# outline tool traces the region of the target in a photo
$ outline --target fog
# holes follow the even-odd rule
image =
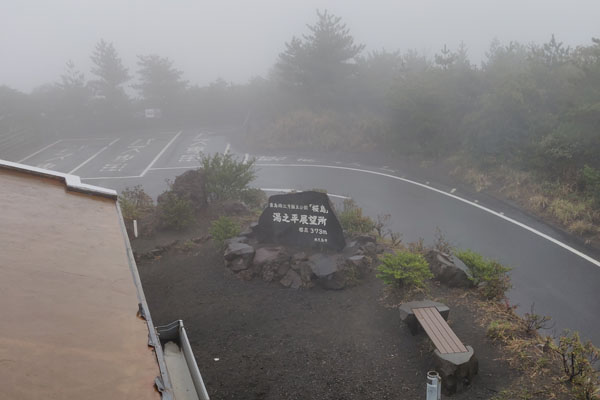
[[[91,51],[101,38],[114,43],[125,64],[133,73],[137,55],[154,53],[171,59],[191,83],[204,85],[220,77],[231,82],[243,83],[253,76],[265,76],[290,37],[304,33],[306,23],[313,23],[316,9],[327,10],[343,19],[357,42],[366,44],[366,51],[378,49],[401,50],[415,49],[431,57],[445,44],[454,49],[463,40],[473,62],[480,62],[494,37],[505,43],[512,41],[541,43],[548,40],[552,34],[567,45],[588,44],[592,36],[600,36],[598,21],[600,2],[589,0],[559,1],[527,0],[482,1],[478,0],[439,1],[371,1],[341,0],[319,1],[311,0],[197,1],[183,0],[175,1],[141,0],[124,2],[116,0],[94,1],[55,0],[17,1],[2,0],[2,22],[0,26],[0,51],[3,56],[0,71],[0,83],[22,91],[29,91],[40,85],[57,81],[67,60],[73,60],[78,69],[89,75]]]

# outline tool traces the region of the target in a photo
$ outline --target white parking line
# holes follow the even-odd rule
[[[140,177],[143,177],[151,168],[154,164],[162,155],[173,142],[179,137],[182,132],[183,131],[179,131],[163,148],[140,175]]]
[[[181,166],[179,167],[160,167],[152,168],[148,169],[151,171],[160,170],[181,170],[194,169],[199,167],[193,166]]]
[[[139,178],[143,177],[141,175],[137,175],[135,176],[116,176],[100,177],[96,177],[82,178],[79,179],[83,180],[101,180],[120,179],[124,179]]]
[[[35,152],[18,161],[18,163],[21,163],[25,161],[30,158],[31,158],[49,148],[61,142],[63,140],[59,140],[55,142],[50,144]]]
[[[452,198],[480,209],[507,221],[531,232],[557,245],[574,254],[599,267],[600,267],[600,261],[597,260],[577,250],[568,245],[541,232],[525,224],[506,216],[499,212],[494,211],[475,202],[470,201],[460,197],[418,182],[388,174],[375,171],[341,166],[296,164],[256,164],[260,167],[285,167],[324,168],[345,170],[366,173],[390,178],[412,184],[438,193]]]
[[[101,149],[89,158],[70,171],[69,174],[72,174],[79,169],[92,160],[108,148],[115,143],[121,139],[117,138]]]
[[[301,190],[292,189],[278,188],[260,188],[260,190],[267,192],[290,193],[303,191]],[[350,197],[339,195],[338,195],[327,193],[328,196],[343,199],[350,199]]]

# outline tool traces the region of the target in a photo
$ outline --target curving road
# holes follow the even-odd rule
[[[262,188],[303,190],[322,187],[332,194],[350,196],[371,216],[383,213],[392,214],[392,229],[403,234],[404,241],[413,241],[421,237],[431,244],[437,226],[452,244],[460,248],[470,248],[513,268],[511,274],[514,287],[509,293],[510,303],[520,305],[521,312],[527,312],[534,302],[536,313],[553,316],[557,333],[567,328],[580,331],[584,337],[600,345],[600,262],[568,242],[568,237],[524,213],[502,204],[482,198],[478,203],[452,188],[435,188],[426,183],[403,179],[400,172],[379,166],[365,167],[355,163],[345,164],[343,159],[323,163],[316,159],[281,156],[257,156],[258,174],[255,185]],[[114,137],[91,139],[64,139],[59,143],[54,142],[42,147],[21,149],[22,160],[26,164],[49,167],[65,172],[75,171],[87,183],[121,190],[141,183],[149,194],[156,196],[166,188],[165,179],[171,179],[185,170],[197,166],[197,161],[188,155],[202,147],[204,152],[233,151],[226,137],[211,131],[195,131],[155,133],[151,138]],[[248,157],[244,152],[237,151],[241,158]]]

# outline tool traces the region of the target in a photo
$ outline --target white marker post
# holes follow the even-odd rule
[[[134,237],[136,238],[138,237],[138,233],[137,220],[133,220]]]
[[[441,379],[439,375],[436,371],[429,371],[427,374],[427,393],[426,400],[441,400]]]

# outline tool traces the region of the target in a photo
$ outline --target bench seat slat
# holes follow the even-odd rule
[[[435,307],[424,307],[413,309],[415,316],[434,344],[440,353],[448,354],[453,353],[468,352],[464,345],[452,330]]]
[[[451,344],[436,325],[435,321],[432,318],[427,312],[427,308],[421,308],[417,309],[412,309],[421,325],[430,338],[441,353],[451,353],[455,352]]]
[[[467,349],[448,324],[434,307],[431,311],[436,317],[440,321],[440,325],[445,331],[450,339],[457,347],[457,352],[467,352]]]

